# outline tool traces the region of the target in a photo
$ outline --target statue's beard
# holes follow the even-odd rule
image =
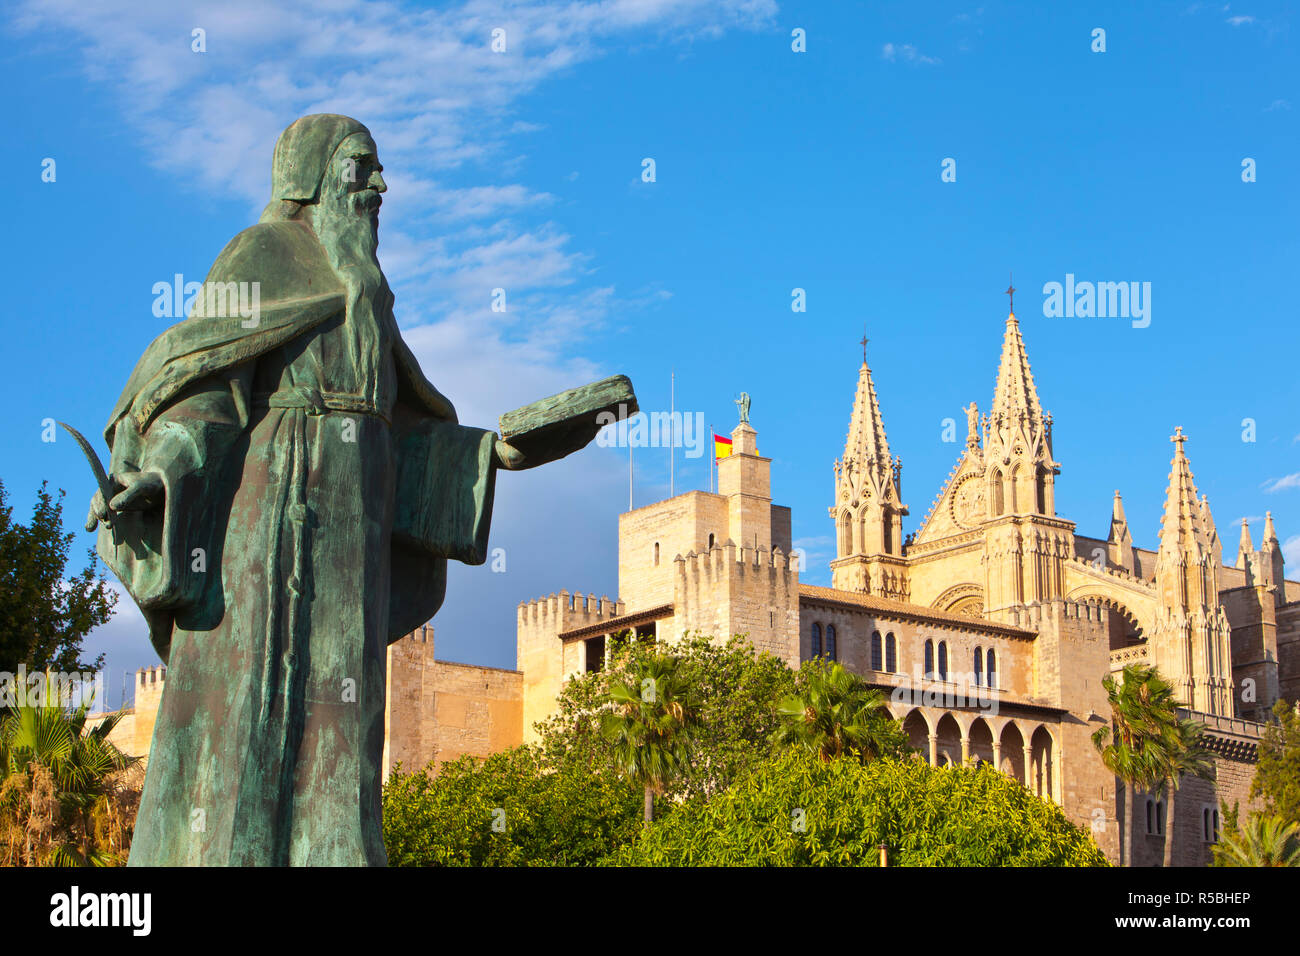
[[[347,293],[346,322],[350,334],[346,335],[352,360],[364,393],[374,397],[383,350],[391,343],[392,295],[377,258],[377,217],[380,195],[371,188],[355,192],[337,191],[323,196],[312,210],[312,225],[333,270],[344,285]]]
[[[382,278],[377,258],[377,215],[381,196],[371,188],[357,192],[347,192],[323,197],[313,210],[313,226],[335,271],[345,283],[349,282],[349,275],[360,269],[363,274],[371,270],[373,275],[362,275],[361,279]]]

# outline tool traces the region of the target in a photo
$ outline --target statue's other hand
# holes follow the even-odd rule
[[[525,455],[513,446],[499,439],[495,442],[495,456],[499,467],[509,470],[517,470],[524,467]]]
[[[85,524],[85,531],[94,532],[98,523],[103,523],[105,527],[111,527],[111,518],[109,510],[100,491],[96,491],[91,499],[88,513]]]
[[[165,492],[162,473],[152,470],[124,472],[111,476],[113,481],[123,489],[108,503],[112,511],[149,510],[160,506]]]

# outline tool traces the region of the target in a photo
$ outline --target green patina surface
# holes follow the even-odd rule
[[[481,564],[487,555],[496,472],[550,462],[586,445],[613,412],[618,419],[637,411],[631,383],[619,375],[501,416],[502,435],[458,424],[452,404],[426,379],[396,327],[391,294],[373,253],[382,170],[368,131],[354,120],[327,114],[300,119],[281,136],[273,162],[273,197],[260,223],[237,235],[215,261],[207,282],[259,283],[260,315],[192,315],[159,335],[138,363],[108,423],[110,503],[97,493],[87,526],[99,525],[99,551],[147,616],[152,641],[168,668],[130,860],[132,865],[361,865],[386,863],[379,812],[387,645],[432,617],[445,593],[447,560]]]

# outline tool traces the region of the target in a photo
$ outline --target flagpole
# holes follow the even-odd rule
[[[709,490],[711,494],[714,493],[714,483],[713,479],[716,460],[716,443],[714,437],[715,432],[711,423],[710,426],[710,431],[709,450],[710,454],[709,471]]]
[[[670,498],[675,496],[675,378],[675,371],[671,372],[670,395]]]

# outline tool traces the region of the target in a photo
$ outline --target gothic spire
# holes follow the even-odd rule
[[[1248,519],[1243,518],[1236,567],[1245,570],[1250,570],[1254,554],[1253,543],[1248,524]]]
[[[1120,493],[1118,489],[1114,491],[1111,531],[1112,538],[1117,538],[1122,529],[1123,532],[1127,532],[1127,524]]]
[[[854,462],[858,468],[868,468],[880,473],[891,465],[891,456],[870,369],[865,359],[865,349],[864,345],[864,360],[860,368],[856,395],[848,431],[844,455],[844,463]]]
[[[1219,556],[1207,502],[1199,498],[1184,447],[1186,439],[1180,426],[1171,437],[1175,449],[1160,532],[1160,543],[1155,562],[1155,587],[1158,597],[1154,625],[1149,640],[1149,662],[1173,685],[1177,697],[1191,709],[1222,716],[1233,714],[1233,683],[1228,619],[1219,594]]]
[[[1014,419],[1022,412],[1026,412],[1031,422],[1038,423],[1043,415],[1017,319],[1012,311],[1007,317],[1001,357],[991,412],[993,418],[1004,415]]]
[[[1163,555],[1180,551],[1190,555],[1200,555],[1209,551],[1209,543],[1205,530],[1201,507],[1188,460],[1183,447],[1186,440],[1180,425],[1170,440],[1175,444],[1175,449],[1161,525],[1159,553]]]
[[[1222,564],[1222,547],[1208,502],[1208,495],[1202,494],[1200,501],[1200,516],[1202,528],[1209,551],[1213,556],[1216,568]]]
[[[1266,586],[1279,588],[1278,597],[1279,603],[1284,596],[1284,558],[1279,540],[1273,525],[1271,511],[1266,512],[1265,527],[1260,552],[1261,574],[1266,574]]]
[[[1273,523],[1271,515],[1271,511],[1267,511],[1266,515],[1264,532],[1261,547],[1263,549],[1271,546],[1275,547],[1279,547],[1279,541]]]
[[[1131,573],[1134,569],[1134,563],[1132,547],[1132,537],[1126,519],[1120,494],[1117,489],[1114,494],[1112,519],[1107,542],[1109,558],[1112,564]]]

